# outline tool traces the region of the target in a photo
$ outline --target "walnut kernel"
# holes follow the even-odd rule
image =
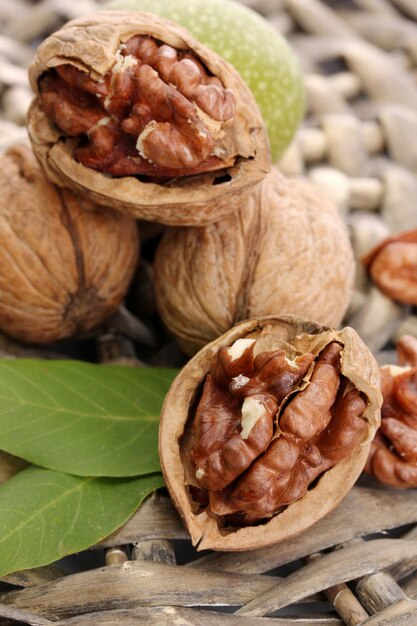
[[[378,367],[373,357],[352,328],[335,331],[290,316],[244,321],[204,348],[184,367],[170,388],[163,407],[160,426],[160,452],[162,468],[169,491],[198,549],[243,550],[265,546],[295,535],[310,526],[337,505],[351,487],[363,469],[374,433],[379,424],[381,400]]]
[[[382,483],[399,488],[417,488],[417,339],[409,335],[404,335],[397,341],[398,365],[389,365],[381,367],[381,386],[383,398],[383,403],[381,413],[381,425],[372,443],[365,471],[373,475]]]
[[[266,131],[254,98],[235,69],[213,52],[196,41],[181,27],[163,18],[140,12],[109,11],[73,20],[42,42],[29,71],[30,80],[36,96],[28,115],[29,131],[34,150],[52,181],[85,194],[95,202],[111,206],[148,220],[169,224],[204,224],[213,222],[235,209],[243,192],[263,178],[269,169],[269,149]]]

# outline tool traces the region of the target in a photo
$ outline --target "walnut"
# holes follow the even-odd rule
[[[364,257],[363,262],[375,284],[387,296],[404,304],[417,305],[417,228],[385,239],[375,247]]]
[[[239,211],[215,224],[202,228],[182,228],[168,229],[158,247],[155,263],[155,287],[159,311],[167,327],[176,338],[185,352],[191,354],[232,327],[238,321],[258,316],[281,314],[301,315],[334,327],[339,325],[350,301],[354,274],[354,261],[346,227],[335,207],[320,197],[311,185],[298,180],[287,180],[274,168],[269,175],[242,203]]]
[[[417,488],[417,339],[409,335],[404,335],[397,341],[398,365],[389,365],[381,367],[381,386],[383,397],[383,402],[381,414],[381,425],[372,444],[365,471],[373,475],[381,482],[397,488]]]
[[[191,37],[183,28],[163,18],[140,12],[108,11],[73,20],[45,40],[39,47],[29,72],[30,80],[36,96],[28,115],[29,132],[35,151],[51,181],[82,193],[97,203],[108,205],[144,219],[169,224],[207,225],[237,208],[242,194],[266,175],[270,161],[267,134],[254,98],[241,77],[226,61]]]
[[[244,550],[268,545],[300,533],[334,508],[347,493],[363,469],[372,439],[379,424],[381,401],[379,370],[374,358],[352,328],[334,331],[296,317],[284,316],[242,322],[200,351],[181,371],[168,392],[161,415],[159,448],[165,482],[197,549]]]
[[[138,231],[134,220],[109,209],[99,208],[69,191],[56,188],[47,180],[31,150],[24,146],[16,146],[0,157],[0,331],[20,340],[37,343],[46,343],[88,331],[100,323],[116,310],[125,295],[137,263],[139,248]]]

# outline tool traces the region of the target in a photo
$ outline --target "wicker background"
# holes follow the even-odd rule
[[[383,626],[417,625],[417,492],[385,489],[363,478],[336,510],[297,538],[271,548],[236,554],[195,554],[167,496],[154,494],[125,526],[94,550],[64,560],[58,564],[6,576],[0,583],[0,624],[69,625],[146,624],[188,626],[327,626],[365,624]],[[305,122],[279,164],[287,175],[306,175],[334,200],[347,221],[357,259],[386,235],[417,227],[417,0],[248,0],[244,2],[262,14],[292,43],[304,70],[308,104]],[[35,4],[27,0],[0,0],[0,151],[18,141],[28,141],[23,121],[31,97],[25,72],[37,42],[68,19],[93,11],[99,6],[94,0],[45,0]],[[146,331],[139,321],[144,310],[153,309],[149,265],[144,258],[133,301],[137,320],[122,311],[101,334],[79,344],[44,350],[19,346],[4,338],[0,338],[0,356],[82,357],[93,348],[98,361],[179,365],[182,357],[169,340],[154,356],[136,349]],[[393,303],[371,285],[358,264],[355,291],[346,322],[355,327],[383,364],[392,361],[395,338],[406,332],[417,334],[417,317],[412,308]],[[17,470],[16,462],[2,457],[0,483]],[[151,227],[146,237],[155,235]]]

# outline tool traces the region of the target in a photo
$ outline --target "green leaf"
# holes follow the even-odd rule
[[[96,365],[75,361],[43,361],[18,359],[14,361],[0,360],[0,449],[43,467],[81,476],[132,476],[148,474],[160,470],[158,451],[158,436],[159,416],[163,400],[177,370]]]
[[[120,527],[133,513],[147,495],[164,484],[160,474],[124,479],[98,478],[84,478],[35,467],[30,467],[22,471],[0,487],[0,577],[15,571],[42,566],[68,555],[88,548],[100,541]]]

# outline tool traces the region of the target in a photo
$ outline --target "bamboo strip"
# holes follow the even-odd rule
[[[390,16],[390,15],[395,16],[399,14],[392,5],[389,0],[355,0],[355,5],[360,8],[366,11],[373,12],[377,14],[382,14]]]
[[[324,595],[328,598],[333,605],[336,611],[343,621],[346,626],[356,626],[369,617],[368,613],[360,603],[356,597],[345,583],[341,583],[323,590]],[[317,553],[310,556],[307,560],[308,563],[313,562],[322,557],[322,553]]]
[[[0,34],[0,55],[5,57],[15,64],[25,67],[29,65],[33,57],[33,51],[30,46],[26,45],[15,39]],[[0,8],[0,20],[1,18],[1,10]]]
[[[417,575],[414,574],[414,575],[401,585],[406,596],[414,600],[417,600]]]
[[[31,587],[51,582],[66,576],[65,572],[54,565],[49,565],[27,570],[23,570],[18,572],[12,573],[0,578],[1,581],[21,587]]]
[[[356,586],[356,590],[362,603],[370,614],[374,614],[379,612],[400,601],[409,600],[401,588],[387,572],[377,572],[377,573],[368,575],[362,578]],[[409,601],[410,609],[415,603]]]
[[[376,154],[383,151],[385,146],[385,141],[384,136],[382,132],[380,124],[374,120],[368,120],[366,121],[361,121],[361,127],[363,136],[363,140],[370,156],[371,155]]]
[[[0,58],[0,83],[7,86],[19,86],[28,87],[29,85],[27,73],[26,69],[23,68],[8,61],[4,58]]]
[[[307,95],[307,107],[308,111],[311,115],[320,116],[324,114],[344,114],[350,112],[350,106],[339,92],[326,77],[314,73],[310,73],[305,76],[305,84]]]
[[[329,148],[329,138],[324,130],[315,127],[299,129],[296,140],[299,143],[302,157],[308,163],[327,159]],[[381,127],[379,123],[374,121],[359,122],[360,141],[363,143],[368,155],[375,154],[383,150],[385,138]]]
[[[138,610],[136,609],[114,610],[106,612],[92,613],[54,622],[58,626],[113,626],[120,623],[124,626],[254,626],[342,626],[342,622],[338,619],[333,617],[316,617],[268,618],[248,617],[224,614],[187,608],[172,607],[142,607]]]
[[[399,605],[401,615],[406,605],[411,612],[415,609],[417,605],[413,600],[409,599],[388,571],[379,571],[372,574],[367,575],[360,579],[356,584],[356,591],[363,605],[370,615],[379,614],[387,610],[391,610],[397,615],[395,607]],[[357,544],[364,543],[364,539],[357,539]]]
[[[6,23],[23,12],[30,8],[30,2],[27,0],[3,0],[0,4],[0,20]]]
[[[134,543],[133,552],[133,558],[139,561],[145,561],[160,562],[175,565],[176,561],[174,549],[171,541],[163,539],[156,540],[148,540],[138,541]]]
[[[328,76],[327,75],[327,79],[345,99],[351,99],[359,95],[362,88],[361,82],[358,76],[350,72],[346,71],[342,71]]]
[[[346,216],[349,210],[350,194],[350,180],[348,176],[338,169],[325,165],[310,169],[309,174],[310,181],[320,189],[321,193],[327,197],[331,202],[335,204],[341,215]]]
[[[417,177],[412,174],[407,170],[398,166],[387,171],[383,176],[384,191],[380,214],[392,233],[397,233],[417,227],[417,213],[415,209],[415,200],[417,193]]]
[[[286,6],[295,21],[307,32],[323,35],[331,35],[335,37],[346,37],[350,38],[356,36],[355,31],[348,26],[336,13],[323,3],[318,0],[286,0]]]
[[[417,110],[397,104],[384,107],[380,112],[378,117],[381,126],[388,152],[393,160],[407,168],[412,172],[417,173],[417,149],[414,142],[409,141],[410,136],[415,136],[417,132]]]
[[[132,543],[139,540],[154,539],[189,539],[188,534],[181,522],[169,498],[161,496],[158,494],[152,494],[141,506],[128,522],[121,528],[98,544],[95,548],[100,548],[120,545]]]
[[[332,603],[336,611],[343,621],[346,626],[355,626],[363,622],[368,616],[368,614],[349,588],[344,582],[324,590],[324,594]]]
[[[417,37],[417,29],[414,23],[409,20],[397,16],[362,12],[344,11],[343,14],[344,21],[348,24],[362,37],[374,45],[385,50],[394,50],[406,46],[408,41]]]
[[[106,321],[106,329],[122,334],[132,341],[136,341],[148,347],[155,348],[157,344],[155,333],[149,327],[149,326],[135,316],[123,305],[121,305],[113,316]]]
[[[363,177],[361,178],[350,178],[350,193],[349,200],[350,208],[354,210],[371,211],[377,210],[381,205],[384,195],[384,185],[378,178],[367,178]]]
[[[319,72],[321,63],[340,57],[345,46],[349,45],[350,37],[336,37],[330,34],[326,35],[308,35],[296,33],[289,37],[290,45],[295,49],[297,53],[307,58],[310,66],[308,72],[314,71],[310,67],[315,67],[315,72]],[[356,75],[362,86],[362,77],[353,70],[349,72]]]
[[[271,576],[249,576],[198,571],[160,563],[128,561],[121,566],[111,566],[74,574],[57,581],[17,591],[10,592],[0,597],[0,602],[52,619],[62,618],[83,613],[113,609],[116,604],[119,609],[167,605],[201,606],[220,605],[228,606],[244,604],[260,594],[275,587],[279,579]]]
[[[276,12],[273,14],[268,16],[268,20],[272,26],[278,30],[282,35],[286,36],[290,33],[295,29],[295,25],[293,20],[291,16],[287,13],[283,12]]]
[[[417,543],[411,541],[391,539],[377,539],[371,541],[357,544],[325,555],[319,560],[309,564],[280,582],[279,586],[268,590],[248,603],[236,612],[242,615],[267,615],[304,597],[333,585],[349,581],[392,565],[411,555],[417,555]]]
[[[349,176],[361,176],[366,172],[367,160],[367,155],[361,132],[361,125],[357,118],[352,115],[343,115],[335,113],[330,113],[321,117],[321,125],[327,137],[328,145],[328,160],[333,167],[337,168]]]
[[[408,15],[412,18],[417,21],[417,6],[415,2],[415,0],[392,0],[393,3],[398,6],[399,9]]]
[[[283,9],[284,5],[284,0],[273,0],[271,3],[271,0],[239,0],[241,4],[243,4],[260,13],[263,15],[268,15],[271,10],[278,10]]]
[[[19,125],[24,125],[27,113],[27,112],[33,97],[29,89],[23,86],[17,86],[9,87],[2,98],[3,109],[2,116],[3,119]]]
[[[371,351],[375,353],[382,349],[385,345],[395,333],[398,327],[408,315],[409,309],[405,306],[395,302],[381,293],[375,286],[369,290],[367,299],[364,305],[348,322],[358,333],[368,346]]]
[[[413,491],[404,492],[392,489],[374,489],[355,486],[337,508],[312,527],[300,535],[284,542],[265,548],[248,552],[234,553],[212,553],[188,564],[187,567],[216,571],[238,572],[252,574],[269,571],[279,566],[347,541],[354,538],[400,526],[417,520],[417,493]]]
[[[18,143],[23,143],[28,144],[29,142],[28,134],[26,129],[19,126],[12,122],[0,120],[0,154],[8,148]],[[30,349],[26,348],[22,348],[20,352],[29,352]]]
[[[396,604],[389,607],[383,611],[371,617],[367,620],[363,622],[361,626],[414,626],[417,622],[417,608],[410,608],[410,607],[407,601],[401,601]]]
[[[127,561],[128,557],[126,551],[123,547],[113,547],[106,550],[105,557],[105,561],[107,566],[117,565],[121,565]]]
[[[309,176],[310,180],[320,188],[322,192],[336,205],[342,214],[346,214],[349,209],[355,210],[374,211],[380,208],[382,204],[387,202],[384,199],[384,185],[379,179],[366,177],[356,178],[349,178],[341,169],[327,166],[321,166],[310,169]]]
[[[342,42],[340,51],[344,58],[350,70],[359,76],[366,91],[374,100],[402,104],[415,110],[417,106],[417,88],[409,72],[401,68],[391,60],[390,56],[372,45],[359,40],[352,40],[348,42]],[[385,80],[380,80],[383,75]]]
[[[48,619],[43,618],[26,611],[7,606],[0,604],[0,618],[6,618],[9,624],[9,620],[17,621],[21,624],[28,624],[31,626],[46,626],[54,623]],[[2,623],[1,619],[0,623]]]
[[[51,10],[51,2],[42,2],[34,6],[33,5],[23,11],[20,11],[14,18],[10,20],[5,29],[4,34],[19,41],[26,43],[55,30],[59,27],[60,21],[59,16]]]

